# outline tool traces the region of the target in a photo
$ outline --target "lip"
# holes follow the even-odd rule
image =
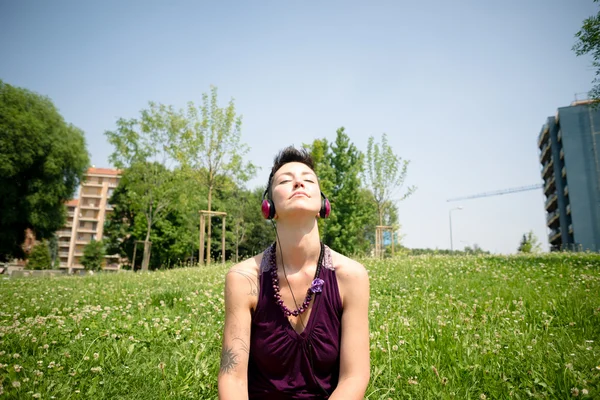
[[[300,196],[310,197],[304,192],[296,192],[292,194],[293,195],[289,197],[291,198],[297,197]]]

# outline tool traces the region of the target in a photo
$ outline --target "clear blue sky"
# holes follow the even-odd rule
[[[411,161],[407,183],[419,186],[416,193],[398,206],[405,246],[450,248],[448,212],[451,207],[462,205],[464,210],[452,212],[455,249],[476,243],[493,252],[514,253],[522,234],[532,228],[547,248],[543,194],[541,190],[448,204],[445,199],[541,182],[536,138],[546,118],[574,100],[574,94],[589,91],[594,74],[590,58],[577,58],[571,49],[583,19],[596,13],[597,7],[591,0],[419,1],[293,1],[0,1],[0,79],[51,97],[67,121],[84,130],[93,165],[109,168],[108,157],[112,150],[104,135],[119,117],[135,118],[150,100],[181,107],[188,101],[198,102],[211,85],[217,86],[223,106],[232,96],[244,119],[242,137],[251,148],[248,158],[262,168],[249,187],[265,184],[274,154],[286,145],[308,143],[317,138],[334,139],[336,129],[342,126],[359,149],[365,151],[368,137],[386,133],[396,153]]]

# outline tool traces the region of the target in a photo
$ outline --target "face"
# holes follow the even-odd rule
[[[317,178],[313,170],[304,164],[297,162],[293,162],[283,165],[275,174],[272,181],[272,199],[275,205],[277,218],[293,212],[300,212],[312,216],[316,216],[319,212],[321,204],[320,190]]]

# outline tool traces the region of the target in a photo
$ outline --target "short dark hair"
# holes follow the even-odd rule
[[[268,198],[272,199],[272,191],[271,186],[273,177],[278,170],[287,163],[294,162],[298,162],[304,164],[314,171],[314,165],[313,160],[309,152],[305,148],[297,149],[291,145],[282,150],[275,156],[273,166],[270,173],[266,190]]]

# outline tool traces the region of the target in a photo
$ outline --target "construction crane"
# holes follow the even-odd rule
[[[467,196],[449,199],[446,201],[449,202],[472,199],[493,196],[502,195],[520,192],[526,191],[537,190],[542,188],[545,186],[542,184],[537,184],[533,185],[525,186],[507,189],[488,192]]]

